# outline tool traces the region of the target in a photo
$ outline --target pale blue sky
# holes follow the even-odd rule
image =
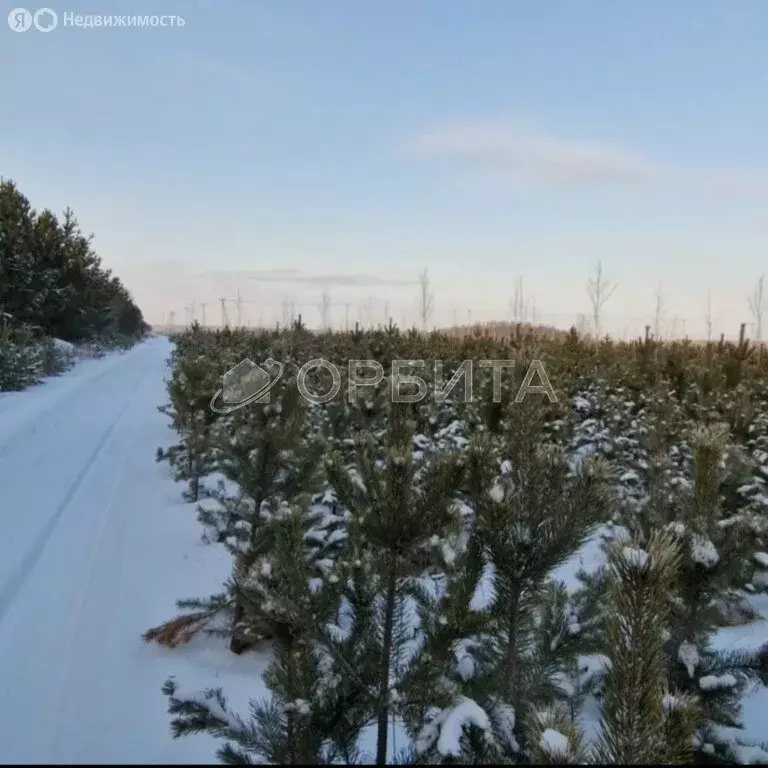
[[[674,316],[686,319],[688,332],[702,333],[705,296],[711,287],[718,331],[732,332],[748,316],[745,295],[768,265],[768,7],[765,0],[687,0],[626,3],[591,0],[391,0],[377,3],[348,0],[126,0],[50,3],[60,22],[52,33],[0,31],[0,175],[14,177],[36,207],[73,207],[106,264],[122,276],[153,322],[172,310],[182,319],[185,304],[207,302],[209,320],[219,318],[213,302],[240,287],[248,320],[279,318],[283,301],[292,299],[314,324],[322,285],[310,279],[323,274],[332,299],[360,315],[359,303],[373,296],[378,320],[388,298],[395,320],[413,316],[417,287],[344,285],[346,274],[407,281],[427,266],[435,284],[435,320],[505,318],[515,276],[522,273],[540,319],[568,325],[589,308],[583,283],[597,258],[618,287],[604,309],[607,330],[635,333],[652,320],[656,284],[662,280],[669,331]],[[180,14],[187,22],[182,28],[64,28],[63,13]],[[297,269],[303,283],[258,282],[237,270]]]

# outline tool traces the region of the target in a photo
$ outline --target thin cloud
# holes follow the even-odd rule
[[[682,193],[698,192],[726,198],[737,197],[759,199],[768,197],[768,169],[728,169],[704,168],[691,170],[658,163],[637,153],[599,141],[584,141],[558,137],[543,133],[530,126],[507,120],[462,120],[443,123],[414,137],[403,146],[408,156],[422,159],[454,162],[510,179],[546,186],[649,185],[662,182],[665,187],[675,187]]]
[[[302,282],[321,285],[354,286],[412,286],[418,283],[417,279],[408,280],[382,277],[373,275],[359,274],[327,274],[325,275],[315,275],[304,278],[297,278],[295,282]]]
[[[406,150],[415,157],[455,160],[536,183],[552,185],[605,184],[618,183],[644,183],[660,175],[661,169],[644,158],[625,150],[596,142],[579,141],[540,135],[505,121],[477,121],[450,122],[423,133],[407,143]]]
[[[215,278],[234,278],[259,279],[267,281],[274,280],[286,279],[303,274],[302,271],[295,269],[284,269],[259,270],[218,270],[205,272],[197,275],[198,277]]]
[[[252,281],[326,286],[359,287],[390,286],[412,286],[418,284],[416,279],[409,280],[383,277],[378,275],[349,273],[315,274],[308,274],[302,271],[293,269],[278,269],[274,270],[236,270],[216,271],[197,275],[197,277],[233,280],[248,280]]]

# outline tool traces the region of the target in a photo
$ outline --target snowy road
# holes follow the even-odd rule
[[[166,338],[155,338],[127,352],[78,364],[73,370],[22,393],[0,393],[0,763],[215,763],[215,741],[205,734],[172,741],[166,700],[159,689],[170,674],[189,686],[223,685],[245,712],[249,696],[264,694],[260,676],[264,663],[253,656],[233,656],[222,644],[203,638],[173,652],[141,642],[144,631],[176,615],[176,599],[209,594],[219,589],[232,566],[225,549],[202,546],[194,505],[184,503],[165,463],[155,462],[156,447],[169,445],[176,438],[157,407],[167,402],[164,379],[171,346]]]
[[[189,740],[171,741],[164,699],[158,690],[177,662],[161,650],[141,644],[140,634],[151,625],[173,616],[174,599],[215,584],[192,576],[210,564],[196,541],[196,523],[188,505],[181,505],[166,466],[155,464],[155,449],[169,443],[168,419],[156,410],[165,401],[164,376],[170,344],[158,337],[124,353],[84,363],[66,374],[24,393],[0,394],[0,762],[189,762],[213,759],[212,749]]]
[[[143,491],[146,472],[153,468],[153,432],[165,427],[152,405],[163,402],[163,375],[169,347],[167,341],[154,339],[124,354],[92,362],[31,392],[10,395],[0,409],[0,612],[0,761],[65,762],[77,760],[99,723],[87,722],[90,697],[108,706],[110,698],[119,697],[119,674],[108,657],[120,648],[120,635],[128,634],[135,645],[136,628],[130,625],[132,603],[139,597],[131,589],[143,564],[136,558],[138,538],[151,535],[152,504]],[[19,411],[8,405],[16,401]]]

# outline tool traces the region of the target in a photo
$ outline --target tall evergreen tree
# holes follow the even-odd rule
[[[29,201],[18,189],[13,181],[0,180],[0,311],[10,314],[16,323],[35,322],[35,316],[32,310],[39,303],[35,291],[35,283],[34,212],[31,207]]]
[[[61,221],[48,209],[37,213],[13,181],[3,179],[0,183],[0,311],[10,315],[14,323],[36,326],[46,334],[68,340],[84,339],[108,331],[134,336],[144,333],[146,329],[142,314],[121,282],[106,269],[92,247],[92,238],[84,236],[71,209],[65,210]]]

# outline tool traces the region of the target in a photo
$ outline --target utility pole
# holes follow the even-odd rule
[[[349,332],[349,316],[350,304],[351,303],[347,302],[343,305],[345,306],[345,328],[346,332]]]
[[[229,324],[225,305],[226,299],[224,298],[220,298],[221,314],[221,320],[222,328],[226,328]]]
[[[205,328],[206,324],[206,302],[201,302],[202,322],[202,327]]]
[[[518,276],[515,281],[514,296],[512,306],[513,321],[519,323],[524,321],[524,305],[523,300],[524,296],[523,291],[523,280],[522,276]]]
[[[237,319],[237,323],[238,327],[242,327],[241,304],[240,290],[238,286],[237,292],[236,303]]]

